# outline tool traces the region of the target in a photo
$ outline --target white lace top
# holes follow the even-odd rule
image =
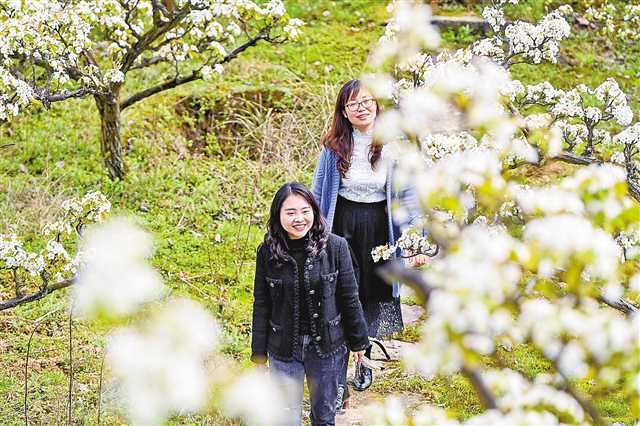
[[[353,134],[354,147],[350,166],[345,176],[341,180],[338,194],[343,197],[352,201],[370,203],[382,201],[386,199],[385,188],[387,172],[383,159],[384,155],[384,146],[381,159],[377,163],[375,169],[372,169],[369,159],[369,148],[372,142],[372,135],[361,133],[354,129]]]

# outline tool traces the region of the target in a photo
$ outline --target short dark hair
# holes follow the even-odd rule
[[[306,250],[309,257],[314,257],[325,247],[328,235],[326,222],[320,211],[319,207],[313,196],[307,187],[301,183],[294,182],[284,184],[275,194],[271,204],[270,215],[268,222],[267,230],[264,236],[264,245],[269,253],[270,259],[277,264],[281,264],[285,262],[288,249],[287,240],[287,234],[280,221],[280,211],[286,199],[292,195],[298,195],[305,199],[309,204],[313,211],[314,217],[312,226],[307,235],[308,239]]]

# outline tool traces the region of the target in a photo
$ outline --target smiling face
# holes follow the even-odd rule
[[[375,99],[369,91],[363,87],[358,92],[353,94],[347,103],[343,106],[344,110],[343,114],[347,118],[354,128],[361,132],[365,133],[372,129],[374,124],[377,113],[377,107]]]
[[[302,196],[293,194],[285,199],[280,210],[280,222],[282,226],[287,233],[290,239],[299,239],[304,237],[312,227],[314,219],[314,215],[312,207]]]

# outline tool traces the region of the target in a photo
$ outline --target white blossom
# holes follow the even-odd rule
[[[289,388],[289,379],[258,371],[250,371],[243,374],[234,381],[224,393],[222,404],[225,413],[233,417],[241,418],[247,425],[279,424],[284,421],[292,418],[293,414],[286,412],[291,403],[290,396],[283,391]]]
[[[590,222],[580,216],[566,215],[557,215],[528,222],[524,231],[524,240],[535,245],[540,252],[540,257],[551,262],[555,268],[564,268],[570,263],[576,261],[576,256],[581,256],[590,274],[606,280],[615,278],[620,251],[617,245],[609,234],[600,229],[594,228]]]
[[[288,22],[283,28],[283,32],[287,35],[290,40],[294,40],[298,38],[302,32],[301,33],[301,28],[305,23],[301,20],[296,18],[292,18],[288,20]]]
[[[148,235],[124,219],[117,219],[88,230],[81,242],[81,249],[86,255],[86,261],[78,275],[77,284],[73,288],[74,309],[81,316],[91,316],[103,313],[110,315],[125,315],[131,313],[141,304],[154,300],[163,294],[163,285],[157,272],[146,263],[146,259],[152,254],[152,242]]]
[[[177,299],[170,302],[160,310],[140,329],[122,328],[116,331],[107,343],[106,361],[118,384],[117,390],[128,415],[133,422],[144,424],[159,423],[173,412],[194,412],[204,407],[208,397],[209,381],[204,362],[207,355],[216,347],[218,335],[217,326],[211,315],[197,303],[186,299]]]
[[[623,145],[634,146],[640,146],[640,122],[627,128],[618,134],[614,137],[614,141]]]
[[[401,1],[394,4],[392,18],[385,29],[385,33],[381,38],[379,44],[372,55],[373,65],[381,64],[394,57],[401,64],[418,54],[421,48],[434,48],[439,45],[440,37],[436,28],[430,24],[431,18],[431,11],[430,7],[418,3]]]
[[[640,227],[636,227],[635,229],[629,229],[628,231],[620,233],[615,240],[624,250],[624,256],[625,260],[632,260],[640,258]]]
[[[586,210],[579,196],[573,191],[555,187],[531,188],[515,187],[513,190],[515,200],[518,206],[519,210],[529,215],[543,214],[544,215],[551,215],[563,213],[567,213],[579,215]]]
[[[125,78],[125,76],[123,72],[119,70],[113,69],[106,71],[104,78],[108,85],[109,84],[120,84],[124,82]]]

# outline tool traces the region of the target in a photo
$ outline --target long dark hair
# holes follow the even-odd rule
[[[284,184],[276,193],[271,204],[270,213],[267,230],[264,237],[264,244],[270,255],[270,259],[277,264],[283,264],[286,260],[288,248],[287,241],[287,234],[280,221],[280,212],[283,204],[290,195],[298,195],[305,199],[313,210],[314,218],[312,226],[306,236],[307,240],[306,252],[309,257],[314,257],[325,247],[328,236],[326,222],[321,213],[319,207],[310,191],[301,183],[294,182]]]
[[[362,86],[361,81],[353,79],[343,85],[339,92],[336,103],[331,127],[322,139],[322,144],[336,153],[338,157],[337,168],[343,178],[345,176],[350,166],[351,158],[353,151],[352,125],[346,116],[345,105],[353,96],[358,94]],[[369,159],[372,169],[381,156],[382,145],[375,143],[370,146]],[[376,99],[376,115],[381,111],[381,106]]]

